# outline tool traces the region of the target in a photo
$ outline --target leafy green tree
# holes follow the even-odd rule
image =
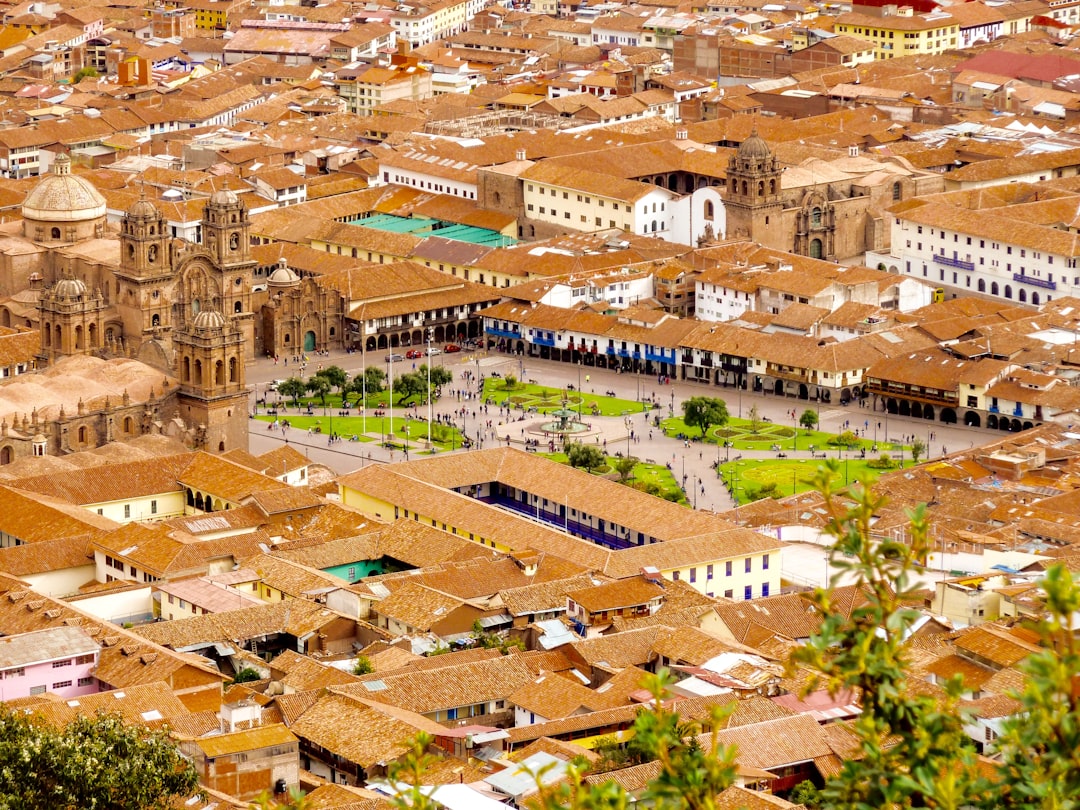
[[[336,365],[332,365],[316,372],[316,376],[326,377],[332,387],[338,390],[339,394],[344,395],[348,382],[348,377],[345,371],[340,367]]]
[[[811,780],[804,780],[796,785],[792,790],[788,800],[794,804],[802,804],[810,810],[815,810],[821,805],[821,793]]]
[[[859,443],[859,438],[851,431],[844,431],[834,438],[832,442],[833,444],[848,448],[855,446]]]
[[[756,404],[749,409],[748,416],[752,433],[758,433],[762,425],[760,412]]]
[[[72,79],[72,83],[77,84],[86,78],[97,78],[99,75],[96,69],[87,66],[82,68],[73,75]]]
[[[305,384],[306,390],[312,393],[320,401],[324,411],[327,405],[327,399],[331,389],[331,384],[329,379],[316,373]]]
[[[126,725],[119,716],[81,717],[62,729],[40,724],[25,714],[0,708],[0,806],[14,810],[164,810],[175,806],[174,800],[194,795],[198,790],[198,778],[194,768],[164,731],[153,731]]]
[[[604,455],[601,449],[594,445],[576,442],[570,444],[567,448],[567,456],[569,464],[573,467],[590,470],[597,469],[604,465]]]
[[[366,675],[374,672],[374,667],[370,659],[366,656],[360,654],[357,658],[352,670],[352,674],[359,676]]]
[[[502,378],[502,386],[505,390],[512,391],[518,387],[518,381],[515,375],[507,374]]]
[[[917,436],[916,436],[911,443],[910,448],[911,455],[914,463],[918,464],[920,459],[927,453],[927,445],[924,440]]]
[[[1076,810],[1080,805],[1080,675],[1080,648],[1075,630],[1075,618],[1080,612],[1080,588],[1070,571],[1061,563],[1048,568],[1041,586],[1044,593],[1047,618],[1036,626],[1043,650],[1028,657],[1023,666],[1027,679],[1024,690],[1017,695],[1021,705],[1019,711],[1007,721],[997,742],[1001,757],[1000,781],[995,795],[989,796],[982,806],[989,808],[995,805],[1008,810]]]
[[[304,381],[298,377],[290,377],[277,385],[277,391],[282,396],[293,401],[294,407],[299,408],[300,399],[308,390]]]
[[[260,673],[252,667],[244,667],[237,673],[233,679],[233,683],[240,684],[260,680],[261,678]]]
[[[682,408],[685,422],[687,426],[700,428],[703,438],[711,426],[722,426],[727,423],[729,416],[725,402],[718,398],[698,396],[683,401]]]
[[[619,475],[619,481],[625,483],[629,478],[638,462],[638,458],[631,456],[616,458],[612,466]]]
[[[429,392],[426,375],[422,375],[418,372],[409,372],[400,375],[394,382],[394,391],[398,396],[401,403],[415,397],[420,402]]]
[[[386,373],[380,368],[375,366],[371,366],[366,368],[364,372],[356,375],[349,384],[349,391],[361,396],[365,393],[378,393],[384,390],[386,382]]]
[[[818,423],[818,414],[813,409],[807,409],[799,416],[799,423],[808,431],[814,429]]]
[[[814,483],[824,495],[828,521],[825,530],[834,541],[830,554],[832,566],[865,595],[865,602],[846,615],[833,609],[830,589],[817,589],[809,599],[826,616],[818,633],[792,654],[793,661],[807,665],[819,674],[816,681],[834,692],[845,689],[860,695],[862,712],[852,725],[860,741],[862,757],[846,760],[839,776],[829,781],[822,792],[823,805],[832,809],[929,807],[956,810],[975,803],[982,787],[973,744],[964,729],[965,716],[958,707],[962,686],[958,678],[947,682],[940,702],[920,691],[907,688],[906,673],[909,664],[905,644],[906,633],[920,614],[906,606],[917,598],[912,575],[917,564],[929,552],[927,514],[923,507],[912,512],[908,543],[875,538],[871,530],[873,519],[884,503],[867,488],[857,483],[851,490],[852,507],[845,509],[833,495],[840,482],[839,462],[831,461],[819,471]]]

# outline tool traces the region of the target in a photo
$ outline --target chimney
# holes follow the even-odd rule
[[[518,161],[526,161],[526,150],[523,148],[518,148],[515,153],[515,159]]]
[[[849,157],[858,157],[859,153],[859,146],[856,144],[851,144],[848,148],[848,153]]]
[[[688,140],[688,131],[684,128],[680,128],[675,130],[675,140]]]

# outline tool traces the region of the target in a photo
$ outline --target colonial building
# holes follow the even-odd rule
[[[726,215],[726,228],[718,232],[728,238],[744,238],[769,247],[811,257],[837,261],[873,250],[887,250],[890,236],[886,208],[895,202],[942,190],[944,182],[940,175],[915,169],[902,158],[883,159],[853,152],[846,157],[827,161],[812,157],[797,165],[784,165],[756,130],[740,144],[736,153],[729,159],[723,205]]]

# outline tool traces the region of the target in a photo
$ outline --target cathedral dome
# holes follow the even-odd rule
[[[740,160],[765,160],[772,156],[772,153],[764,139],[759,136],[755,127],[751,133],[740,145],[738,149],[737,156]]]
[[[279,266],[268,276],[268,285],[276,287],[292,286],[296,284],[300,281],[299,277],[292,269],[288,267],[284,257],[279,261]]]
[[[214,310],[201,310],[193,319],[192,324],[195,329],[223,329],[226,325],[226,321],[225,317],[221,312]]]
[[[62,300],[76,300],[87,293],[87,289],[85,283],[79,279],[70,277],[66,277],[59,280],[54,286],[52,290],[52,294],[55,299]]]
[[[126,212],[127,216],[134,217],[158,219],[159,214],[158,209],[149,201],[144,197],[140,197]]]
[[[214,192],[210,198],[210,203],[214,205],[228,206],[237,204],[239,199],[235,192],[229,188],[223,188]]]
[[[61,155],[54,161],[52,173],[39,182],[23,202],[22,213],[24,218],[49,222],[76,222],[103,218],[106,214],[106,201],[89,181],[70,174],[70,159],[65,155]]]

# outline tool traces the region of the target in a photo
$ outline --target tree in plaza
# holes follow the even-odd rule
[[[925,441],[917,436],[913,438],[910,447],[911,455],[914,463],[918,464],[920,459],[927,453],[927,445]]]
[[[348,377],[345,371],[340,367],[336,365],[332,365],[318,371],[316,375],[324,377],[329,381],[332,388],[337,389],[340,395],[344,396],[346,388],[348,384]]]
[[[718,398],[696,396],[683,401],[682,408],[686,425],[690,427],[697,427],[701,429],[703,439],[711,426],[722,426],[727,423],[729,416],[725,402]]]
[[[599,446],[575,442],[567,446],[567,458],[571,466],[590,470],[600,468],[604,463],[604,454]]]
[[[419,372],[408,372],[397,377],[394,383],[394,391],[399,397],[399,401],[403,402],[414,397],[420,402],[428,395],[429,391],[426,375]]]
[[[813,409],[807,409],[799,416],[799,423],[808,431],[814,429],[818,423],[818,414]]]
[[[638,458],[631,456],[616,458],[612,466],[619,475],[619,481],[625,483],[629,478],[634,468],[638,463]]]
[[[430,383],[433,389],[438,389],[452,382],[453,378],[452,372],[445,367],[436,365],[430,368]],[[417,370],[417,374],[421,376],[425,381],[426,386],[429,372],[428,367],[425,363]]]
[[[751,432],[756,434],[759,430],[761,426],[761,419],[760,412],[756,404],[750,408],[748,415],[748,419],[750,423]]]
[[[349,385],[349,390],[361,396],[365,393],[378,393],[384,390],[386,379],[386,373],[380,368],[376,366],[368,366],[364,372],[355,376]]]
[[[316,374],[310,378],[305,384],[305,388],[320,400],[322,406],[325,410],[327,403],[327,398],[331,389],[331,385],[330,380],[326,377]]]
[[[299,403],[300,399],[308,390],[304,381],[298,377],[290,377],[277,385],[277,391],[282,396],[292,400],[295,407],[299,408]]]
[[[0,709],[0,806],[21,810],[48,808],[56,810],[162,810],[178,806],[176,801],[198,793],[198,777],[191,763],[181,755],[175,743],[163,732],[129,726],[118,716],[81,717],[62,729],[46,725],[23,713]]]

